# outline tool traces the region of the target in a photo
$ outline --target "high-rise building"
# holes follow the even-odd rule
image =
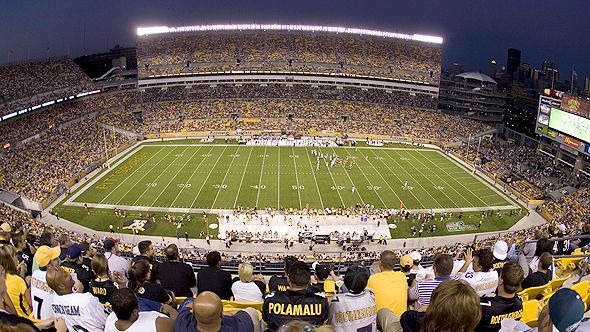
[[[520,65],[521,57],[521,51],[517,49],[511,48],[508,49],[508,54],[506,68],[506,74],[512,76],[513,78],[516,71],[517,71]]]
[[[586,93],[590,93],[590,77],[587,76],[585,79],[584,90]]]
[[[519,66],[518,71],[517,78],[519,82],[523,83],[524,82],[531,78],[531,68],[530,64],[526,63],[523,63]]]
[[[492,59],[494,60],[491,60],[489,70],[489,76],[493,78],[496,78],[497,71],[497,67],[496,60]]]

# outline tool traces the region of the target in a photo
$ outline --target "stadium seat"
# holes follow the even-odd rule
[[[244,309],[250,307],[260,311],[262,310],[263,302],[240,302],[234,301],[222,300],[222,303],[224,311],[228,311]]]
[[[547,284],[535,287],[530,287],[521,291],[517,294],[522,298],[522,301],[534,300],[538,300],[538,298],[548,294],[551,293],[552,288],[551,287],[549,283]]]
[[[588,297],[589,293],[590,283],[588,280],[586,280],[575,284],[570,288],[573,290],[577,292],[581,297],[584,302],[586,310],[588,307]]]
[[[549,292],[555,291],[562,287],[562,286],[571,276],[571,274],[569,274],[561,278],[553,279],[555,280],[550,281],[549,286],[550,286],[550,290]]]
[[[555,265],[557,269],[556,273],[558,277],[561,277],[572,272],[576,269],[577,265],[582,259],[583,258],[562,258],[555,260]]]
[[[188,297],[177,297],[175,298],[176,302],[177,305],[181,305],[187,298]]]
[[[531,300],[523,302],[523,311],[521,321],[531,327],[537,327],[538,323],[538,317],[540,312],[539,303],[537,300]]]
[[[545,296],[540,300],[540,304],[541,308],[544,308],[548,303],[551,297],[558,290],[554,290],[556,291],[553,291],[549,294]]]

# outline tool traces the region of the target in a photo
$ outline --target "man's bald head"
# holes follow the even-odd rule
[[[69,294],[72,293],[72,289],[74,282],[70,274],[66,271],[60,267],[52,267],[47,270],[46,277],[46,281],[49,287],[53,290],[59,295]]]
[[[221,320],[223,316],[223,308],[221,300],[214,292],[206,291],[201,293],[197,296],[193,302],[193,312],[196,318],[198,325],[212,326],[214,325],[221,324]]]

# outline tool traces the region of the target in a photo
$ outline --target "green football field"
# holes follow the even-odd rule
[[[119,159],[109,170],[103,172],[67,198],[65,206],[111,209],[116,207],[129,210],[183,213],[195,213],[202,210],[213,213],[238,206],[263,208],[314,208],[349,207],[359,204],[371,204],[377,207],[399,208],[401,204],[408,209],[444,211],[476,211],[488,208],[519,208],[516,204],[483,180],[458,163],[437,150],[408,147],[338,147],[334,148],[249,146],[232,144],[175,144],[171,142],[145,144]],[[327,167],[322,159],[318,170],[316,156],[312,154],[312,149],[324,155],[338,155],[340,160],[355,161],[352,167],[335,166]]]

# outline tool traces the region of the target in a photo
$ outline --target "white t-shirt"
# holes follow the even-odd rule
[[[259,287],[253,282],[247,282],[237,281],[233,283],[231,288],[234,299],[237,302],[263,302],[264,300],[262,296],[263,295]]]
[[[427,276],[427,272],[425,268],[420,265],[417,266],[419,267],[413,267],[410,271],[411,273],[416,275],[415,279],[418,281],[420,281],[425,280]]]
[[[100,332],[104,331],[105,323],[109,312],[100,302],[98,298],[89,293],[74,293],[60,296],[54,293],[50,307],[55,317],[60,317],[64,319],[69,331],[77,331]]]
[[[377,314],[375,295],[371,290],[366,290],[359,294],[344,293],[335,295],[330,303],[330,308],[329,312],[328,323],[333,326],[336,332],[377,332],[376,324]]]
[[[104,254],[108,261],[108,266],[111,273],[116,271],[124,273],[126,276],[129,269],[129,265],[128,260],[124,258],[116,255],[109,252],[108,252]]]
[[[139,312],[139,318],[127,329],[123,331],[126,332],[156,332],[156,322],[157,318],[162,317],[168,317],[163,314],[153,311],[147,312]],[[123,332],[115,327],[115,323],[118,319],[115,313],[113,311],[108,317],[106,321],[105,326],[104,332]]]
[[[53,317],[53,314],[50,307],[53,294],[53,290],[47,285],[46,280],[46,271],[39,270],[35,270],[32,274],[31,279],[31,296],[33,313],[35,318],[41,320],[47,319]]]
[[[498,286],[498,274],[496,270],[493,269],[487,272],[468,272],[459,274],[460,279],[465,281],[471,285],[477,293],[479,297],[481,297],[487,294],[495,293]]]

